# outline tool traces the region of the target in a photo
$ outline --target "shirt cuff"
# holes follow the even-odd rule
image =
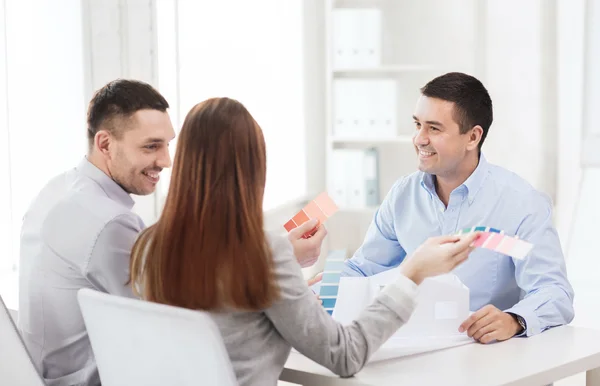
[[[407,321],[410,317],[416,306],[416,299],[418,292],[418,285],[403,275],[399,275],[398,281],[387,285],[381,292],[380,299],[386,306],[395,311],[402,320]]]
[[[517,306],[506,310],[503,312],[510,313],[520,316],[523,318],[526,324],[526,329],[519,334],[515,335],[517,337],[527,337],[538,334],[541,331],[538,319],[533,312],[527,311]]]
[[[341,275],[341,277],[366,277],[367,275],[359,269],[356,265],[352,260],[352,258],[345,260],[342,270]]]

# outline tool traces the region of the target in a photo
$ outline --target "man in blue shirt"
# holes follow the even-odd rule
[[[573,302],[574,292],[568,280],[559,238],[552,222],[552,206],[549,198],[512,172],[488,162],[480,151],[493,120],[492,101],[485,87],[474,77],[460,73],[449,73],[434,79],[422,88],[414,115],[416,130],[413,141],[419,160],[419,171],[399,179],[390,190],[374,217],[362,245],[346,263],[344,276],[370,276],[397,266],[428,237],[451,234],[465,228],[481,226],[499,229],[535,245],[525,260],[520,260],[483,248],[476,249],[465,263],[453,271],[470,290],[470,303],[473,313],[458,329],[483,343],[506,340],[514,336],[529,336],[537,334],[551,327],[569,323],[574,317]]]

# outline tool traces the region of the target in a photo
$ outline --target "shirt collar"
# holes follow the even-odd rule
[[[115,181],[94,165],[85,157],[79,164],[76,169],[82,174],[93,180],[99,185],[109,198],[122,204],[131,210],[134,205],[134,201],[128,193],[119,185]]]
[[[475,197],[482,187],[487,176],[488,175],[489,165],[486,159],[481,152],[478,165],[474,172],[471,174],[463,184],[467,188],[468,192],[469,205],[471,205]]]
[[[435,183],[434,176],[430,174],[426,173],[422,173],[421,186],[428,192],[430,196],[434,196],[436,194],[435,187]]]
[[[478,165],[474,171],[460,187],[464,186],[467,189],[469,205],[474,201],[475,197],[483,185],[488,174],[489,164],[483,154],[481,153]],[[435,182],[434,175],[423,173],[421,182],[421,186],[432,196],[436,194],[435,187]]]

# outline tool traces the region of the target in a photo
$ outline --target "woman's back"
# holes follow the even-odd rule
[[[229,311],[231,312],[212,312],[213,317],[220,330],[236,375],[240,385],[275,385],[277,381],[290,352],[291,346],[280,334],[265,312]],[[269,240],[272,248],[276,274],[281,291],[281,301],[285,302],[288,296],[302,297],[304,288],[298,284],[304,284],[300,269],[286,244],[287,240],[270,235]],[[318,303],[316,297],[308,295],[314,303]]]

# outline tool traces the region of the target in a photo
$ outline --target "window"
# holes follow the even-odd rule
[[[2,274],[13,271],[18,262],[19,248],[19,235],[23,216],[34,197],[50,178],[74,166],[86,154],[85,108],[83,76],[81,9],[78,1],[70,1],[69,6],[58,7],[52,2],[0,1],[0,177],[3,181],[0,185],[0,269]],[[16,294],[12,288],[9,298],[15,298]]]
[[[215,2],[202,2],[183,0],[176,3],[157,2],[159,87],[172,106],[171,113],[174,125],[179,128],[189,110],[196,104],[210,97],[226,96],[237,99],[245,105],[263,129],[267,147],[267,183],[263,209],[270,209],[306,194],[306,162],[304,106],[303,33],[303,0],[282,1],[278,0],[227,0]],[[164,200],[168,184],[163,184],[161,191]]]

